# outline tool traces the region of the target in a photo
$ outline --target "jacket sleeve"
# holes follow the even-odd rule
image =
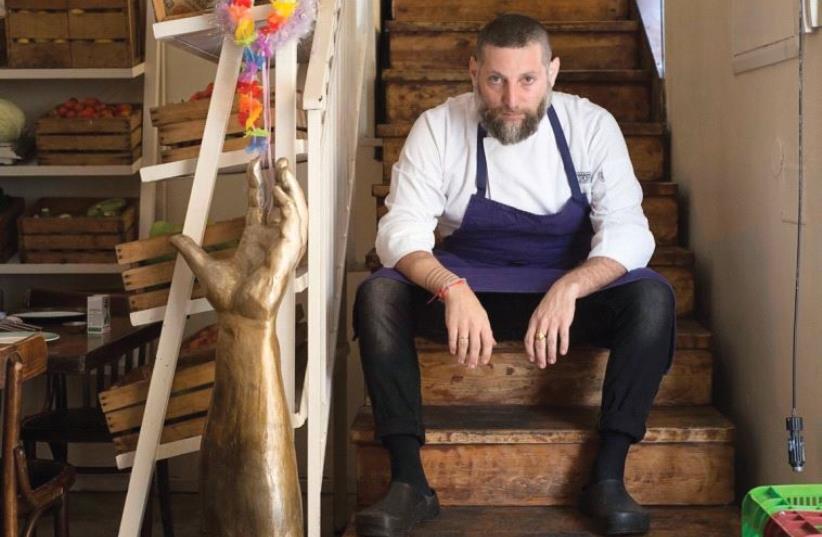
[[[443,188],[442,141],[436,139],[436,117],[427,111],[417,119],[407,138],[398,160],[392,168],[390,192],[386,200],[387,214],[380,219],[376,240],[376,251],[384,267],[392,268],[404,256],[415,251],[432,251],[435,242],[434,233],[438,218],[443,212],[446,201]]]
[[[655,242],[642,208],[642,189],[635,175],[624,138],[616,121],[610,113],[604,112],[594,127],[589,148],[593,172],[591,196],[591,221],[594,232],[589,257],[607,257],[620,263],[628,271],[647,266],[655,248]]]

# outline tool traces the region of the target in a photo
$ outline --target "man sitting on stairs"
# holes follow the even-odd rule
[[[359,536],[405,536],[417,522],[434,518],[439,512],[438,498],[427,482],[419,455],[425,436],[422,420],[420,374],[414,340],[417,335],[446,341],[457,362],[471,368],[489,364],[497,339],[522,339],[530,361],[543,369],[564,358],[572,341],[585,341],[610,349],[598,426],[602,443],[580,501],[581,510],[599,520],[608,534],[646,533],[650,515],[629,496],[622,481],[629,446],[643,438],[647,416],[673,353],[675,312],[673,289],[661,276],[646,268],[656,245],[641,207],[642,191],[634,173],[623,136],[612,114],[586,99],[552,91],[560,68],[560,58],[552,58],[548,33],[540,23],[528,17],[512,14],[497,18],[482,29],[469,68],[474,91],[450,99],[425,113],[415,122],[393,171],[387,213],[379,223],[376,250],[384,266],[358,288],[354,319],[378,437],[390,454],[391,486],[385,498],[355,515]],[[443,240],[435,248],[435,227]]]

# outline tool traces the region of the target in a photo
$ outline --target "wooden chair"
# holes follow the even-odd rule
[[[97,395],[118,381],[121,368],[127,373],[146,364],[151,352],[148,344],[140,348],[136,356],[130,353],[125,355],[106,368],[98,368],[94,375],[88,374],[83,377],[83,405],[71,408],[67,403],[66,375],[49,375],[46,400],[42,411],[23,419],[21,433],[26,452],[33,458],[37,442],[48,444],[55,460],[68,463],[68,445],[73,444],[98,443],[112,443],[113,439],[108,429],[105,417],[97,402]],[[30,289],[27,298],[27,306],[31,308],[48,306],[85,309],[88,292],[41,289]],[[169,479],[168,460],[157,462],[156,473],[156,482],[164,537],[174,537]],[[111,293],[111,315],[126,316],[129,310],[127,297],[123,294]],[[116,467],[78,466],[76,472],[82,474],[108,474],[121,472]],[[148,508],[141,535],[151,536],[152,509]]]
[[[16,344],[0,347],[0,374],[3,378],[3,433],[2,456],[3,494],[3,537],[19,537],[19,517],[25,517],[23,536],[28,537],[33,535],[38,520],[48,509],[54,512],[54,533],[56,537],[68,537],[68,492],[75,479],[74,469],[69,465],[55,461],[31,459],[27,457],[20,440],[22,389],[23,383],[45,372],[47,356],[46,344],[42,336],[32,336]]]

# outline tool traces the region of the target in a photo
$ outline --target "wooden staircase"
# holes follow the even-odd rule
[[[680,245],[678,185],[670,181],[668,157],[669,139],[664,120],[661,91],[632,0],[393,0],[392,20],[386,21],[388,58],[382,74],[386,124],[378,125],[377,134],[382,138],[383,182],[372,187],[380,218],[384,213],[392,166],[417,115],[450,97],[471,90],[466,64],[480,27],[499,13],[515,11],[543,20],[551,35],[552,47],[563,63],[556,89],[584,96],[608,109],[619,121],[644,192],[643,207],[658,245],[650,265],[671,280],[677,296],[678,336],[673,367],[662,383],[644,441],[631,449],[626,470],[626,486],[639,502],[652,507],[652,537],[726,537],[738,535],[738,510],[733,506],[734,426],[711,406],[714,361],[709,330],[694,320],[694,254]],[[528,361],[521,342],[502,342],[495,350],[490,366],[471,370],[457,365],[445,346],[418,339],[427,440],[422,459],[429,479],[445,508],[439,519],[416,528],[415,536],[596,536],[596,529],[572,507],[591,467],[596,445],[595,425],[608,351],[578,344],[554,366],[541,371]],[[373,441],[373,422],[370,407],[364,406],[353,425],[352,440],[357,445],[359,506],[371,504],[386,492],[390,474],[386,452]],[[367,262],[372,269],[380,265],[372,251]],[[356,537],[352,524],[345,536]]]

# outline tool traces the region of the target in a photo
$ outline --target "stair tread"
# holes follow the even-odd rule
[[[678,192],[678,184],[673,182],[661,181],[645,181],[640,182],[644,196],[675,196]],[[372,184],[372,196],[379,198],[383,198],[387,196],[390,189],[390,185],[383,183]]]
[[[549,33],[554,32],[635,32],[640,28],[639,21],[631,20],[609,20],[605,21],[540,21]],[[480,21],[406,21],[388,20],[386,27],[389,32],[435,32],[439,31],[466,32],[479,32],[486,22]]]
[[[587,442],[596,439],[595,427],[599,410],[595,407],[581,407],[561,408],[496,405],[498,406],[424,406],[423,417],[426,427],[426,441],[428,445],[447,444],[562,444]],[[712,406],[681,406],[677,407],[657,407],[652,410],[647,423],[647,432],[642,443],[730,443],[733,438],[733,424]],[[353,424],[351,435],[354,443],[373,443],[373,419],[371,407],[363,406]]]
[[[623,135],[629,136],[631,135],[638,136],[661,136],[665,134],[666,128],[665,124],[661,122],[618,122]],[[377,125],[376,132],[378,137],[404,137],[408,135],[413,124],[409,122],[397,122]]]
[[[414,537],[465,537],[479,535],[493,535],[497,537],[592,537],[599,535],[594,524],[576,509],[568,507],[453,506],[444,508],[437,519],[422,524],[413,531]],[[651,529],[645,537],[726,537],[739,534],[740,511],[734,506],[706,506],[702,507],[650,507]],[[359,537],[353,525],[350,523],[343,537]]]
[[[651,70],[638,69],[598,70],[561,70],[558,78],[559,83],[579,81],[606,82],[646,82],[650,80],[652,74]],[[383,69],[382,74],[382,80],[398,82],[464,82],[470,79],[468,71],[464,69]]]

